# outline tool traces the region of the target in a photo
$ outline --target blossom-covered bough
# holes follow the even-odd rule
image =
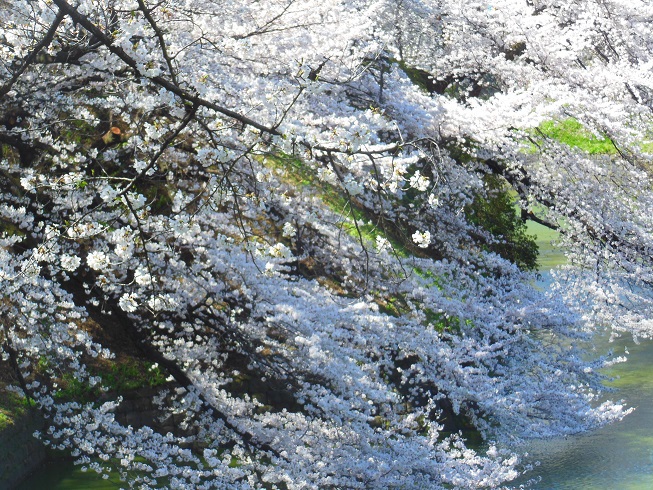
[[[0,228],[0,288],[2,364],[20,391],[47,415],[47,429],[37,435],[105,476],[112,471],[137,488],[469,488],[501,486],[525,469],[507,445],[528,438],[574,433],[620,419],[628,410],[619,403],[599,402],[602,376],[596,370],[616,359],[586,360],[576,343],[607,327],[647,338],[652,332],[653,203],[646,141],[651,131],[652,6],[642,1],[579,0],[464,2],[373,0],[158,1],[132,0],[0,0]],[[162,412],[183,421],[177,434],[123,425],[114,416],[121,399],[77,400],[61,395],[65,378],[93,387],[103,382],[88,366],[114,355],[101,330],[124,334],[144,358],[157,363],[171,380],[157,397]],[[524,215],[559,230],[571,264],[559,272],[556,292],[545,294],[533,286],[534,252],[518,221],[498,228],[482,206],[498,202],[511,188]],[[611,143],[615,151],[594,155],[549,136],[542,123],[577,120],[588,134]],[[457,433],[471,427],[493,442],[474,452]],[[248,380],[273,392],[267,404],[248,389]]]

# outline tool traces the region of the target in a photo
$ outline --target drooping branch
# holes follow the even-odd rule
[[[164,367],[180,386],[187,388],[195,385],[189,377],[178,364],[164,356],[160,351],[153,347],[143,331],[139,329],[133,321],[119,308],[106,305],[109,314],[88,303],[89,299],[80,281],[74,279],[68,283],[69,289],[78,304],[85,304],[95,320],[101,325],[109,322],[114,325],[119,324],[135,343],[140,351],[150,360]],[[258,440],[255,436],[232,423],[227,415],[212,404],[200,393],[196,393],[213,418],[222,422],[226,428],[232,431],[239,436],[246,446],[272,454],[278,457],[282,457],[277,450],[264,441]]]
[[[581,224],[588,237],[596,243],[618,245],[623,248],[632,250],[636,256],[649,259],[653,256],[650,248],[635,241],[625,239],[621,234],[610,227],[609,223],[605,223],[600,229],[576,209],[572,209],[567,213],[568,217]],[[506,167],[497,160],[488,159],[484,162],[492,172],[505,178],[522,199],[526,199],[529,195],[529,189],[539,188],[529,175],[522,169],[513,170]],[[563,230],[560,226],[556,223],[538,216],[531,211],[527,211],[523,214],[529,219],[553,230]],[[548,191],[548,198],[538,197],[538,201],[548,209],[556,208],[556,198],[552,192]]]
[[[487,159],[483,162],[493,174],[503,177],[517,193],[521,199],[527,199],[529,196],[529,190],[533,188],[534,184],[530,176],[522,169],[510,170],[505,166],[501,164],[498,160],[491,159]],[[558,230],[559,226],[555,223],[540,217],[529,211],[523,210],[522,216],[553,230]],[[554,203],[551,195],[551,200],[547,200],[541,203],[548,207],[552,207]]]

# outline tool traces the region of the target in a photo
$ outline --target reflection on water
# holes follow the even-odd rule
[[[523,483],[530,478],[540,478],[533,488],[544,490],[653,490],[653,340],[634,344],[631,338],[625,337],[610,343],[607,339],[596,343],[597,353],[606,352],[611,349],[617,354],[627,353],[628,362],[616,365],[605,373],[618,379],[606,384],[619,390],[606,395],[613,399],[623,399],[627,405],[637,409],[622,421],[592,432],[563,438],[532,441],[527,448],[532,460],[541,462],[526,478],[515,483]],[[551,278],[547,273],[543,273],[542,287],[546,287]]]
[[[609,345],[617,352],[622,351],[627,347],[630,353],[628,362],[611,368],[608,373],[621,378],[609,384],[620,390],[610,395],[625,399],[627,405],[636,407],[635,411],[619,423],[582,435],[532,442],[528,450],[533,459],[542,462],[529,476],[542,478],[534,487],[538,489],[601,490],[617,490],[653,489],[653,361],[653,341],[632,346],[632,340],[621,339]]]

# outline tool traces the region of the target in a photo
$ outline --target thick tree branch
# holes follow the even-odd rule
[[[85,292],[81,280],[74,278],[67,285],[77,304],[84,304],[86,309],[92,314],[93,319],[106,329],[114,329],[117,323],[135,343],[140,351],[149,359],[164,367],[179,385],[185,388],[194,386],[193,382],[178,364],[164,356],[160,351],[153,347],[143,330],[139,329],[133,321],[121,310],[117,307],[104,306],[110,309],[110,316],[88,302],[89,298]],[[256,449],[271,453],[277,457],[281,457],[278,451],[267,443],[256,439],[252,434],[232,423],[227,415],[210,403],[201,393],[196,393],[211,414],[214,419],[222,421],[225,427],[239,435],[244,444],[251,449]],[[111,327],[104,325],[112,323]]]
[[[53,0],[53,3],[59,7],[60,11],[71,17],[72,19],[83,27],[137,73],[178,96],[185,101],[191,104],[205,107],[238,121],[245,125],[252,127],[260,131],[277,136],[281,136],[281,133],[275,129],[259,123],[239,113],[218,105],[200,97],[180,87],[173,82],[160,76],[148,77],[142,74],[137,61],[126,53],[122,48],[113,44],[113,40],[100,29],[92,23],[88,17],[82,14],[74,7],[64,0]]]

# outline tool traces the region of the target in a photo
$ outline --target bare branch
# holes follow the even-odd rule
[[[63,12],[59,11],[54,21],[43,38],[24,60],[20,67],[15,72],[11,79],[0,88],[0,99],[8,93],[19,78],[24,72],[36,59],[39,52],[50,44],[54,38],[55,35],[58,28],[65,16]]]

